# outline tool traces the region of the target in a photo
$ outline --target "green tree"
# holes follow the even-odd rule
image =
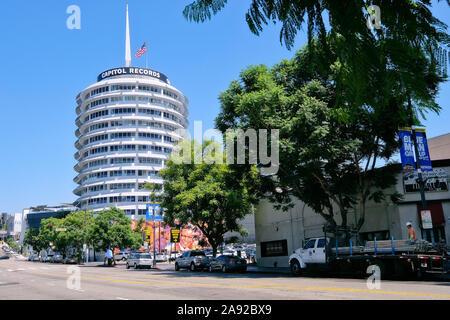
[[[140,232],[132,230],[132,223],[131,219],[127,217],[123,211],[114,207],[109,208],[109,209],[99,212],[97,216],[93,218],[88,228],[88,238],[95,250],[101,250],[105,251],[109,248],[124,248],[139,249],[142,244],[142,236]]]
[[[58,233],[55,229],[63,227],[63,219],[60,219],[52,217],[54,218],[42,219],[40,227],[38,236],[42,244],[41,249],[45,250],[49,248],[55,247],[56,250],[65,252],[66,246],[67,248],[67,243],[60,238],[58,238]],[[53,226],[51,231],[50,227],[51,223]]]
[[[361,228],[365,219],[365,205],[368,200],[381,201],[388,196],[393,200],[397,200],[399,195],[394,192],[390,193],[385,190],[395,184],[396,166],[388,165],[381,168],[376,167],[377,160],[388,162],[399,146],[396,135],[397,127],[404,122],[404,109],[399,106],[394,89],[386,99],[381,99],[375,107],[355,108],[336,103],[336,91],[335,73],[321,69],[310,60],[310,51],[306,49],[298,52],[294,59],[283,61],[271,69],[264,66],[253,66],[243,71],[240,76],[240,81],[233,81],[228,90],[220,95],[221,112],[215,121],[218,129],[225,133],[227,129],[241,129],[246,130],[252,128],[280,130],[280,166],[276,177],[264,177],[260,197],[267,197],[275,203],[276,208],[286,209],[292,206],[292,196],[300,199],[326,220],[329,226],[333,227],[337,225],[336,216],[340,217],[342,227],[347,225],[347,216],[349,209],[359,207],[359,221],[355,227]]]
[[[222,243],[225,233],[229,231],[245,232],[238,221],[251,213],[253,205],[257,204],[256,191],[259,185],[259,174],[255,166],[247,170],[239,170],[239,166],[226,164],[223,157],[223,164],[211,162],[211,158],[205,157],[198,163],[180,163],[171,156],[165,169],[161,170],[159,174],[164,180],[164,191],[160,197],[165,213],[164,221],[168,224],[175,227],[175,219],[182,225],[191,224],[199,228],[212,247],[215,257],[218,246]],[[196,142],[184,141],[177,146],[191,153],[191,160],[196,157],[194,150],[196,145],[202,151],[204,155],[215,149],[210,155],[219,159],[223,155],[219,152],[222,148],[216,142],[206,141],[201,145]]]
[[[88,231],[88,227],[91,223],[93,219],[93,213],[88,211],[78,211],[69,213],[61,222],[61,228],[65,228],[65,231],[57,232],[57,236],[54,243],[63,248],[63,252],[66,253],[66,250],[70,247],[75,248],[77,253],[76,255],[81,259],[83,245],[85,242],[88,243],[88,239],[87,235]]]
[[[36,229],[30,228],[26,231],[26,232],[24,236],[23,244],[32,247],[36,252],[40,252],[44,247],[46,248],[45,244],[39,236],[39,229],[35,228]]]
[[[6,242],[10,248],[11,248],[16,251],[20,250],[19,249],[19,247],[16,241],[12,238],[8,238]]]

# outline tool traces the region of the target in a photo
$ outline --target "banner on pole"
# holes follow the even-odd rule
[[[163,220],[162,217],[162,212],[160,204],[157,204],[147,203],[146,220],[149,221],[149,220],[154,221],[160,222]],[[155,214],[155,217],[153,217],[153,214]]]
[[[414,157],[414,148],[411,130],[411,128],[400,128],[398,132],[399,137],[402,142],[400,149],[400,153],[402,165],[403,170],[407,171],[416,169]]]
[[[428,147],[425,129],[416,129],[416,137],[419,156],[420,166],[423,172],[424,171],[432,171],[432,165]]]

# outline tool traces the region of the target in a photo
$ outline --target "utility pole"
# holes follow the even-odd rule
[[[426,210],[427,208],[427,204],[425,196],[425,182],[423,178],[420,162],[416,134],[415,130],[416,128],[413,121],[413,114],[411,100],[409,96],[408,99],[408,108],[412,133],[412,136],[415,153],[416,162],[416,166],[418,174],[418,178],[417,183],[419,183],[422,206],[422,210]]]
[[[155,205],[154,201],[152,201],[153,221],[153,268],[156,268],[156,243],[155,236],[156,232],[155,223]]]

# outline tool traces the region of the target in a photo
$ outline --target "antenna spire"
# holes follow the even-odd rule
[[[125,58],[125,66],[127,67],[131,67],[131,53],[130,36],[129,17],[128,8],[128,4],[127,2],[126,11],[126,39]]]

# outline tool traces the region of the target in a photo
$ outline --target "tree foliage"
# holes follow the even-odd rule
[[[284,61],[270,69],[265,66],[252,66],[243,71],[240,76],[240,81],[232,81],[228,90],[220,95],[221,111],[216,120],[216,127],[222,131],[239,128],[246,130],[252,128],[280,130],[280,166],[276,177],[265,177],[260,196],[267,196],[280,208],[286,209],[292,206],[292,196],[303,201],[328,222],[332,226],[337,224],[336,216],[340,216],[340,225],[347,226],[347,214],[350,209],[358,209],[360,216],[356,227],[361,228],[365,220],[365,205],[370,199],[379,202],[389,198],[397,201],[399,194],[387,190],[396,183],[397,166],[389,164],[390,157],[398,150],[399,144],[396,133],[398,126],[405,123],[407,114],[400,86],[393,86],[390,92],[370,105],[358,108],[351,105],[353,97],[350,91],[338,91],[344,97],[348,97],[348,102],[343,104],[337,103],[338,90],[335,79],[339,74],[340,65],[334,64],[328,69],[321,69],[319,63],[314,63],[309,50],[305,49],[298,52],[294,59]],[[387,166],[378,169],[377,164],[380,160],[387,162]],[[374,88],[382,81],[377,78],[371,83]],[[322,57],[332,63],[333,54]],[[434,102],[431,94],[430,102]]]
[[[123,211],[114,207],[112,207],[97,214],[93,219],[88,228],[88,238],[96,250],[101,250],[105,251],[109,248],[124,248],[139,249],[142,245],[142,235],[140,231],[136,230],[132,230],[132,223],[131,219],[127,217]]]
[[[250,170],[242,171],[235,165],[225,164],[225,157],[223,163],[211,163],[204,159],[198,163],[180,163],[169,160],[166,168],[159,173],[164,180],[164,190],[160,197],[165,213],[164,221],[168,224],[175,227],[175,219],[182,225],[191,224],[199,228],[212,247],[215,256],[218,246],[222,244],[225,233],[230,231],[245,232],[238,221],[252,212],[252,208],[257,202],[256,196],[259,185],[259,175],[256,167],[250,167]],[[195,159],[194,144],[205,154],[207,149],[219,150],[223,147],[212,141],[205,141],[201,146],[198,142],[183,141],[179,147],[191,153],[191,159]]]
[[[433,16],[430,10],[431,1],[427,0],[418,1],[402,0],[366,0],[346,1],[324,0],[253,0],[245,18],[251,31],[258,35],[270,21],[282,23],[280,39],[289,49],[293,47],[296,34],[306,25],[308,36],[308,50],[319,70],[327,70],[332,66],[338,67],[334,81],[336,81],[336,103],[347,103],[357,108],[373,104],[374,100],[384,98],[384,93],[390,91],[394,84],[401,87],[404,99],[410,97],[418,103],[419,110],[425,110],[429,107],[436,111],[437,104],[426,105],[430,100],[430,94],[436,94],[437,85],[442,79],[436,69],[438,47],[450,44],[446,25]],[[226,6],[227,0],[196,0],[186,6],[183,13],[186,18],[198,22],[208,20]],[[372,29],[367,28],[368,9],[369,5],[378,5],[381,10],[381,29]],[[380,80],[375,91],[372,84],[375,79]],[[328,55],[333,56],[333,64],[329,63]]]

